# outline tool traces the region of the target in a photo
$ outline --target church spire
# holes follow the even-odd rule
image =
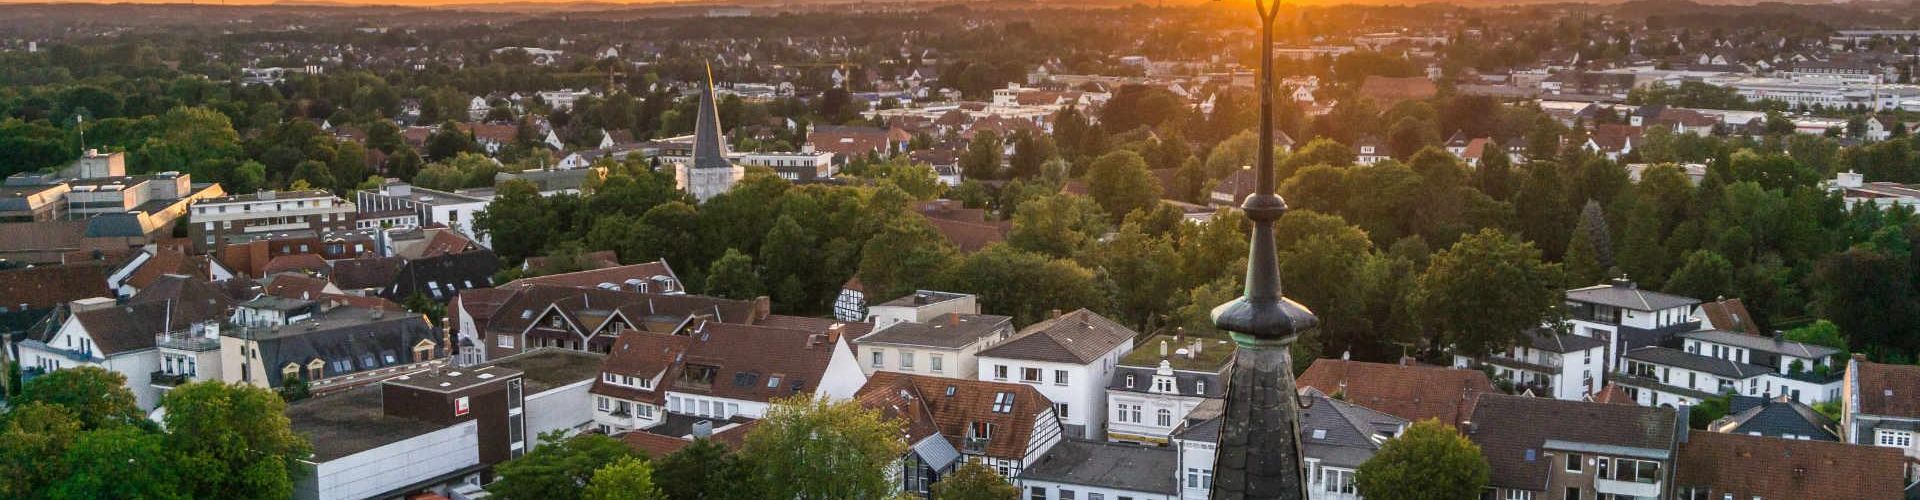
[[[710,62],[707,66],[707,78],[702,84],[694,135],[694,147],[692,153],[692,169],[726,168],[732,167],[726,156],[727,146],[718,117]]]

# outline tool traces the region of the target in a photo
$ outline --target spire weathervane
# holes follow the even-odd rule
[[[1212,499],[1304,499],[1306,487],[1298,426],[1296,386],[1292,374],[1290,345],[1303,333],[1317,326],[1317,319],[1306,307],[1282,296],[1272,224],[1288,209],[1283,199],[1276,195],[1273,170],[1272,49],[1272,26],[1279,10],[1279,0],[1254,0],[1261,22],[1261,56],[1258,85],[1260,112],[1255,193],[1247,197],[1242,206],[1252,224],[1252,229],[1244,296],[1212,310],[1214,325],[1230,333],[1238,348],[1227,388],[1226,408],[1215,465]]]

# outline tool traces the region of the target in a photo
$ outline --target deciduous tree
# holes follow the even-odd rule
[[[1414,500],[1447,500],[1479,497],[1490,480],[1491,469],[1477,445],[1448,426],[1434,419],[1415,423],[1400,435],[1385,442],[1375,454],[1358,468],[1354,477],[1358,491],[1363,497]]]
[[[766,498],[809,499],[884,498],[895,486],[887,471],[908,448],[901,438],[901,422],[886,419],[879,411],[866,408],[855,402],[797,397],[776,402],[746,438],[740,454],[748,463]]]

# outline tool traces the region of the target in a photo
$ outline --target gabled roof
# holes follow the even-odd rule
[[[330,272],[331,266],[318,254],[305,253],[301,254],[284,255],[272,258],[265,267],[263,273],[267,275],[290,272],[315,274],[324,276]]]
[[[455,297],[461,290],[491,287],[493,276],[499,266],[499,260],[492,250],[481,250],[432,256],[407,261],[398,272],[392,284],[379,292],[379,296],[401,302],[415,293],[419,293],[436,302],[445,302]]]
[[[100,260],[73,264],[36,266],[25,268],[0,271],[0,306],[10,311],[23,307],[37,309],[43,309],[86,298],[111,296],[112,292],[107,287],[107,277],[112,271],[110,266]]]
[[[766,402],[799,394],[811,394],[818,388],[839,344],[826,333],[713,322],[697,320],[685,330],[673,334],[638,332],[623,334],[614,344],[606,362],[607,370],[637,376],[654,376],[649,371],[662,366],[665,374],[652,392],[656,395],[671,391],[747,401]],[[690,367],[711,368],[713,377],[710,384],[702,385],[683,379]],[[599,393],[606,384],[597,381],[594,391]],[[684,340],[660,339],[668,336],[681,336]]]
[[[366,257],[361,258],[337,260],[332,262],[332,272],[328,278],[339,288],[343,290],[381,289],[392,285],[401,268],[407,260],[400,257]]]
[[[1711,423],[1707,428],[1716,432],[1743,434],[1756,433],[1772,437],[1781,437],[1786,434],[1791,434],[1809,439],[1839,441],[1839,428],[1836,422],[1815,411],[1810,407],[1784,396],[1770,399],[1735,395],[1731,400],[1728,415]]]
[[[1028,326],[1017,335],[999,344],[979,352],[977,356],[1087,365],[1114,350],[1131,344],[1137,334],[1128,328],[1084,308]]]
[[[1713,328],[1738,332],[1750,335],[1760,335],[1759,326],[1741,300],[1737,298],[1721,298],[1716,300],[1700,303],[1700,313]]]
[[[1679,488],[1702,487],[1711,489],[1709,497],[1826,499],[1853,498],[1897,499],[1903,497],[1905,458],[1898,449],[1823,441],[1796,440],[1707,432],[1692,432],[1679,446],[1674,482]]]
[[[1873,363],[1857,358],[1853,362],[1858,380],[1850,382],[1858,387],[1856,395],[1861,414],[1915,418],[1920,418],[1920,366]]]
[[[1485,394],[1480,396],[1466,433],[1467,437],[1480,446],[1491,469],[1489,486],[1537,491],[1546,485],[1550,467],[1557,464],[1544,453],[1549,441],[1560,447],[1579,445],[1607,447],[1623,455],[1628,452],[1669,457],[1674,442],[1676,415],[1672,409],[1549,399],[1499,394]]]
[[[288,325],[228,328],[222,335],[257,340],[260,366],[264,367],[268,385],[278,388],[282,383],[282,367],[292,363],[304,367],[317,358],[323,362],[325,378],[414,363],[411,350],[423,340],[436,343],[430,357],[437,359],[447,355],[448,349],[423,315],[350,307],[335,307],[315,313],[311,319]]]
[[[856,394],[856,399],[866,407],[880,410],[907,423],[910,443],[931,435],[940,435],[956,449],[963,449],[969,424],[980,422],[992,424],[994,434],[984,450],[985,456],[1011,460],[1023,460],[1036,431],[1036,425],[1043,414],[1051,415],[1052,402],[1030,385],[904,374],[881,370],[875,373]],[[995,412],[995,403],[1002,393],[1011,394],[1012,404],[1005,412]]]
[[[1633,282],[1617,279],[1610,282],[1566,291],[1567,300],[1586,303],[1605,305],[1640,311],[1652,311],[1700,304],[1699,300],[1687,297],[1639,289]]]
[[[223,293],[199,280],[175,275],[163,277],[152,286],[144,289],[124,304],[101,307],[72,313],[71,319],[80,323],[104,357],[154,347],[156,335],[166,332],[178,332],[190,329],[194,323],[223,319],[231,308],[231,303]]]
[[[1302,451],[1307,457],[1319,459],[1322,464],[1345,468],[1356,468],[1370,458],[1379,448],[1382,441],[1398,434],[1410,421],[1348,402],[1333,399],[1315,390],[1309,389],[1300,396],[1307,407],[1299,411]]]
[[[1496,392],[1484,372],[1479,371],[1411,364],[1371,363],[1337,359],[1319,359],[1314,361],[1298,380],[1297,384],[1300,389],[1313,388],[1327,394],[1340,396],[1345,400],[1412,421],[1436,419],[1455,426],[1474,412],[1474,402],[1480,395]]]

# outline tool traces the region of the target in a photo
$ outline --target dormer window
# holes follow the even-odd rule
[[[307,366],[309,380],[319,380],[323,378],[325,364],[320,358],[314,358]]]
[[[1194,390],[1196,394],[1204,395],[1206,391],[1206,382],[1203,380],[1196,380],[1195,383],[1195,388]]]
[[[1170,393],[1174,392],[1173,381],[1171,378],[1163,378],[1157,377],[1154,381],[1154,385],[1153,392],[1164,393]]]
[[[432,358],[432,353],[435,343],[430,340],[423,339],[413,347],[413,362],[417,363],[424,362]]]
[[[283,369],[283,381],[300,379],[300,366],[296,363],[288,363]]]
[[[1135,388],[1135,375],[1131,374],[1127,374],[1125,377],[1125,387],[1129,389]]]

